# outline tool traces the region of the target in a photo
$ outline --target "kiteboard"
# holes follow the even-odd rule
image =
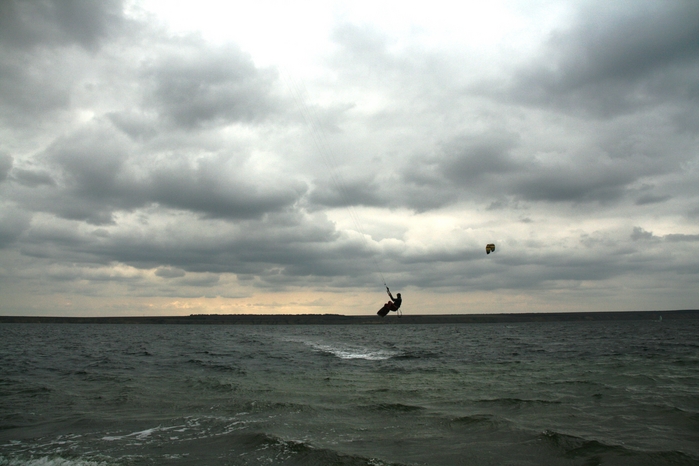
[[[377,313],[378,316],[384,317],[392,310],[393,304],[393,303],[388,302],[390,303],[386,303]]]

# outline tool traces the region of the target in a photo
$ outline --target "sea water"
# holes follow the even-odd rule
[[[254,326],[73,324],[0,324],[0,465],[608,465],[698,465],[699,457],[699,319],[675,320],[662,321],[564,322],[498,324]]]

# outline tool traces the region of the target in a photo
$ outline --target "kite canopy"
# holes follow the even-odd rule
[[[493,244],[487,244],[485,248],[487,254],[491,254],[490,253],[495,251],[495,245]]]

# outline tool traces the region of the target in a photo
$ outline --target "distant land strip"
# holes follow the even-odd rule
[[[69,317],[35,316],[0,316],[0,323],[58,323],[81,324],[171,324],[180,325],[185,324],[216,325],[393,325],[416,324],[463,324],[491,323],[540,322],[604,321],[652,320],[656,321],[699,318],[699,310],[689,310],[641,311],[611,312],[531,313],[415,315],[405,314],[401,317],[392,315],[382,318],[375,315],[350,316],[337,314],[286,314],[280,315],[228,314],[195,314],[187,316],[139,316],[117,317]]]

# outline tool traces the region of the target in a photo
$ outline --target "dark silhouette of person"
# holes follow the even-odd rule
[[[391,301],[387,302],[381,310],[379,310],[377,314],[383,318],[389,311],[396,312],[400,307],[402,303],[401,293],[397,293],[396,297],[394,298],[390,291],[386,285],[386,289]]]
[[[391,299],[391,301],[387,302],[386,305],[387,306],[389,311],[391,311],[395,312],[399,309],[401,304],[403,304],[403,298],[400,297],[400,293],[396,293],[396,297],[394,298],[387,286],[386,288],[386,292]]]

